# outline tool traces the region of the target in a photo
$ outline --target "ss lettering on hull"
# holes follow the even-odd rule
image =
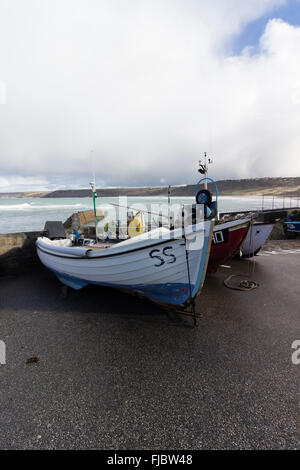
[[[149,256],[153,259],[154,259],[158,260],[156,264],[154,266],[158,267],[164,265],[165,263],[170,264],[172,264],[176,262],[176,257],[173,252],[172,254],[173,247],[172,246],[168,246],[161,249],[155,249],[149,252]]]

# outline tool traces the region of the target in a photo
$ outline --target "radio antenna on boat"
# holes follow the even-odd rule
[[[171,185],[169,185],[168,188],[168,217],[169,221],[171,219],[170,214],[171,197]]]
[[[204,152],[204,159],[199,160],[199,167],[198,171],[203,175],[206,177],[208,176],[208,165],[213,163],[213,160],[209,157],[207,157],[207,152]],[[206,190],[207,188],[207,178],[204,183],[205,187]]]
[[[90,155],[91,171],[91,177],[92,181],[96,188],[96,184],[95,169],[94,153],[93,149],[91,150],[90,151]]]
[[[97,225],[98,221],[97,217],[96,202],[97,194],[94,182],[90,182],[91,190],[92,190],[93,204],[94,212],[96,223]]]
[[[91,157],[92,171],[92,175],[93,181],[89,183],[92,191],[93,204],[95,219],[96,225],[97,227],[98,222],[96,205],[96,201],[97,195],[96,188],[95,169],[93,154],[93,150],[91,150]]]

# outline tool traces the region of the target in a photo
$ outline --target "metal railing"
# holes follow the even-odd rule
[[[285,209],[298,209],[300,204],[300,194],[292,195],[288,194],[278,195],[262,194],[262,198],[261,209],[262,211],[266,210]]]

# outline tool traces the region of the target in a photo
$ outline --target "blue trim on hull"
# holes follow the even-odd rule
[[[203,278],[203,274],[208,255],[210,254],[207,253],[209,241],[209,237],[205,237],[204,239],[204,243],[202,249],[202,256],[197,279],[196,284],[194,287],[192,285],[192,298],[194,298],[197,294],[200,287],[202,278]]]
[[[146,284],[148,285],[139,284],[130,286],[119,284],[103,283],[88,281],[63,274],[63,275],[54,270],[52,270],[60,281],[64,284],[76,290],[78,290],[90,284],[93,285],[97,285],[105,287],[110,287],[135,292],[154,300],[174,305],[180,305],[187,301],[189,297],[189,285],[184,283]],[[194,287],[192,284],[192,290]]]
[[[50,268],[49,269],[53,271],[59,280],[64,284],[76,290],[78,290],[90,284],[107,287],[111,287],[128,291],[136,292],[153,300],[174,305],[183,305],[190,297],[190,287],[188,283],[174,283],[152,284],[142,284],[130,285],[114,284],[110,283],[89,281],[64,274]],[[208,255],[208,251],[209,237],[205,237],[203,246],[201,250],[202,254],[196,284],[191,284],[192,299],[196,296],[201,285]]]
[[[64,284],[76,290],[79,290],[84,287],[88,285],[89,283],[90,282],[86,281],[76,278],[71,277],[66,275],[62,275],[57,272],[53,270],[59,280]]]

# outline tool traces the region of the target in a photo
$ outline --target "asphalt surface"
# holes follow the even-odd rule
[[[300,365],[292,365],[292,341],[300,338],[300,298],[299,279],[300,252],[255,257],[255,272],[249,277],[260,283],[260,288],[247,292],[231,290],[223,286],[223,280],[232,273],[248,274],[254,263],[242,260],[230,263],[231,269],[222,268],[217,274],[208,276],[196,309],[204,315],[196,329],[188,327],[193,323],[189,318],[167,313],[151,303],[108,289],[92,287],[72,293],[66,301],[61,297],[60,284],[52,274],[44,269],[15,277],[0,278],[0,339],[5,341],[7,350],[6,365],[0,365],[0,448],[5,449],[229,449],[300,449],[299,387]],[[31,356],[39,356],[39,362],[29,364],[25,363]]]

